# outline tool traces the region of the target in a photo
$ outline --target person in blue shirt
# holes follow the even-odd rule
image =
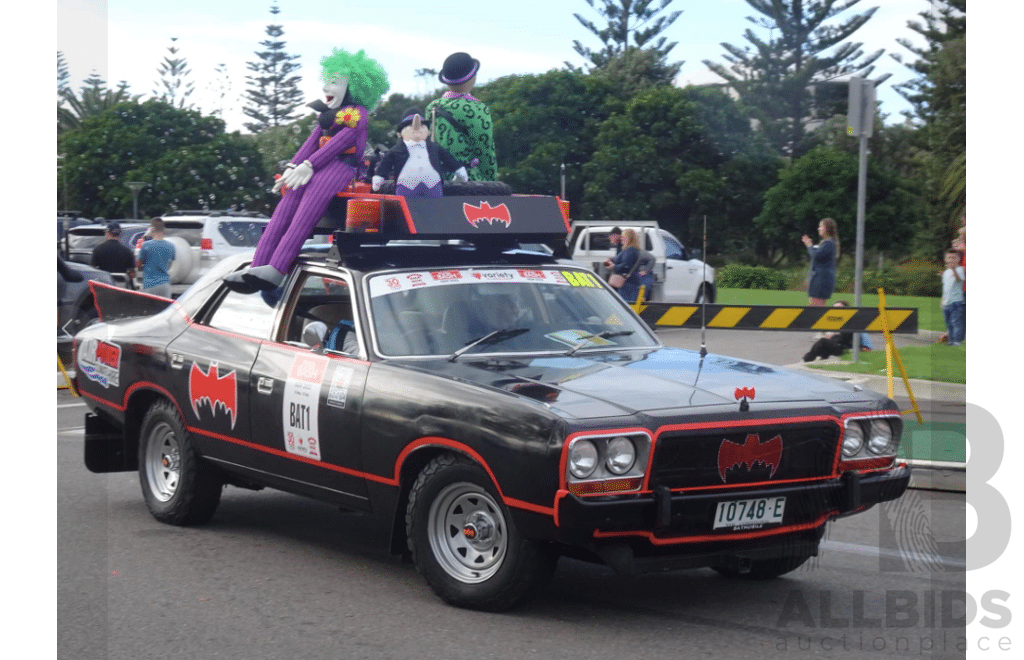
[[[165,226],[161,218],[153,218],[147,233],[151,240],[145,240],[139,250],[137,265],[143,276],[142,291],[150,294],[167,298],[171,298],[171,287],[169,271],[171,263],[175,257],[175,248],[173,244],[165,239]]]

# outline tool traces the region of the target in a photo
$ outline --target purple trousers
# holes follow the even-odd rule
[[[269,264],[282,273],[287,273],[316,224],[323,216],[333,198],[350,185],[356,170],[338,159],[315,172],[308,183],[293,190],[288,188],[275,209],[268,225],[260,239],[251,266],[255,267]]]

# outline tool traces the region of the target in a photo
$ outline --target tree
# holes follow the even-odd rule
[[[281,25],[272,24],[267,26],[265,31],[269,38],[259,43],[265,50],[255,52],[259,61],[247,62],[247,68],[254,74],[246,77],[248,88],[244,94],[247,104],[242,111],[255,121],[244,124],[249,131],[257,132],[265,128],[289,123],[299,116],[295,111],[302,103],[302,93],[298,86],[302,76],[292,75],[299,70],[298,55],[290,55],[285,52],[285,42],[279,38],[285,33]],[[275,1],[269,12],[274,16],[281,12]]]
[[[62,51],[57,51],[57,103],[58,107],[62,107],[65,95],[70,89],[69,80],[70,82],[70,76],[67,64]]]
[[[713,229],[716,251],[755,246],[749,223],[760,208],[761,194],[775,183],[779,162],[752,131],[746,110],[719,89],[662,87],[654,88],[630,100],[622,112],[614,114],[602,123],[594,142],[594,153],[583,169],[586,182],[582,216],[615,220],[652,219],[690,243],[698,241],[704,215]]]
[[[966,0],[936,0],[931,9],[920,14],[924,22],[910,21],[907,26],[925,38],[925,46],[918,47],[904,39],[897,42],[918,57],[912,62],[906,62],[898,53],[892,56],[918,75],[909,81],[894,87],[911,104],[912,110],[905,114],[920,127],[915,145],[921,154],[921,170],[924,174],[929,205],[929,214],[923,226],[919,228],[919,251],[925,256],[937,256],[947,247],[966,205]]]
[[[594,148],[594,140],[603,121],[624,106],[623,93],[606,79],[569,70],[554,70],[543,74],[510,76],[497,79],[474,90],[474,94],[488,104],[494,123],[493,133],[501,180],[510,185],[515,192],[527,194],[560,194],[560,174],[562,163],[566,165],[566,197],[576,210],[582,204],[583,194],[582,166],[591,159]]]
[[[171,44],[168,48],[169,55],[165,57],[157,69],[160,79],[155,83],[159,89],[153,91],[153,96],[173,106],[180,108],[191,107],[191,103],[186,107],[186,99],[194,92],[194,83],[187,79],[191,73],[186,58],[177,56],[179,51],[176,45],[177,37],[170,37]]]
[[[130,216],[133,196],[123,183],[130,180],[147,182],[151,185],[139,197],[140,215],[151,216],[176,208],[226,208],[232,205],[243,205],[252,210],[266,209],[264,189],[269,187],[263,176],[260,156],[251,137],[224,133],[224,122],[193,110],[177,108],[152,98],[144,103],[128,101],[87,117],[79,127],[58,135],[58,150],[65,155],[69,204],[87,216],[114,218]]]
[[[853,255],[855,246],[858,164],[857,156],[818,146],[795,161],[792,167],[781,172],[779,183],[767,191],[762,212],[754,219],[754,224],[764,235],[768,249],[762,256],[772,263],[778,263],[786,259],[799,260],[804,258],[805,250],[799,238],[804,234],[815,236],[818,222],[827,216],[835,219],[839,228],[841,253]],[[920,212],[920,206],[908,181],[880,167],[872,157],[868,163],[868,174],[865,225],[865,248],[900,253],[908,249]]]
[[[738,47],[724,42],[726,65],[705,60],[704,64],[729,83],[752,110],[761,127],[780,154],[797,157],[809,147],[804,142],[807,122],[827,118],[828,110],[815,102],[815,90],[827,93],[828,83],[851,76],[869,77],[874,69],[874,63],[884,51],[864,55],[860,43],[846,43],[847,39],[867,22],[878,8],[873,8],[835,24],[828,24],[829,20],[857,4],[861,0],[746,0],[749,5],[768,18],[759,20],[748,17],[749,22],[769,30],[768,40],[760,38],[749,27],[742,36],[753,46]],[[887,75],[876,80],[876,84],[886,80]]]
[[[667,64],[668,54],[677,43],[666,43],[666,37],[660,36],[678,18],[682,11],[676,11],[659,16],[673,0],[600,0],[601,6],[596,6],[596,0],[584,0],[588,5],[604,18],[606,24],[602,27],[574,12],[576,20],[600,40],[604,46],[599,50],[593,50],[574,39],[574,50],[583,57],[596,69],[604,68],[617,57],[631,48],[648,50],[656,54],[658,63],[667,70],[669,80],[674,79],[683,63]]]
[[[227,67],[225,63],[220,63],[214,68],[215,78],[207,87],[208,90],[213,92],[217,98],[217,103],[210,113],[211,115],[219,118],[223,118],[225,107],[225,101],[233,86],[232,81],[227,72]]]
[[[104,80],[100,78],[97,72],[93,71],[88,78],[84,80],[81,89],[77,95],[69,88],[58,89],[58,93],[66,105],[59,102],[57,111],[58,121],[58,134],[80,127],[87,118],[99,114],[120,103],[137,98],[129,94],[127,82],[121,81],[115,90],[108,89]]]

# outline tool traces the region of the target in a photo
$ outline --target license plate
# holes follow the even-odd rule
[[[714,519],[713,529],[728,528],[759,527],[765,524],[782,522],[785,503],[785,496],[772,497],[743,500],[723,501],[718,503]]]

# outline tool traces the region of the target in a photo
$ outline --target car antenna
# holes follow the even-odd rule
[[[703,265],[701,291],[702,291],[701,310],[701,340],[700,357],[703,359],[707,354],[705,337],[706,331],[706,323],[705,314],[708,292],[706,287],[707,249],[707,220],[706,213],[703,217],[703,228],[702,263]]]

